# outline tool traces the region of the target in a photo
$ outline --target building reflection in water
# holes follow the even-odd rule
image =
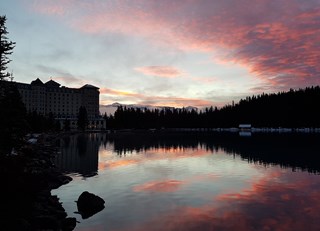
[[[62,137],[58,142],[58,145],[61,153],[57,156],[55,160],[55,164],[63,171],[67,173],[72,173],[79,174],[84,177],[90,177],[96,175],[98,170],[98,155],[99,147],[101,143],[103,137],[99,134],[79,134],[75,135]]]

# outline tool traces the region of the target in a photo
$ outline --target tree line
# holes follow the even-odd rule
[[[283,92],[267,94],[263,93],[258,95],[249,96],[232,105],[228,104],[221,108],[211,107],[200,110],[181,108],[150,109],[144,108],[133,108],[120,106],[113,115],[105,116],[107,123],[107,127],[113,129],[124,129],[128,128],[132,129],[163,128],[216,128],[237,127],[241,124],[250,124],[255,127],[287,127],[291,128],[304,127],[320,127],[320,86],[313,86],[302,89],[295,90],[291,89],[287,92]]]

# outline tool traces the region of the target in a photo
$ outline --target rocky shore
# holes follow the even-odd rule
[[[60,172],[53,164],[52,160],[58,151],[51,145],[56,136],[43,135],[36,138],[37,142],[33,142],[27,143],[17,150],[9,155],[0,155],[0,172],[3,182],[0,191],[1,210],[0,223],[1,230],[21,230],[74,230],[76,223],[76,218],[68,218],[66,213],[57,197],[51,195],[51,190],[68,183],[73,179]]]

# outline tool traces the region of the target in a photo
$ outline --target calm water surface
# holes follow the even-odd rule
[[[58,195],[69,216],[76,217],[79,222],[75,230],[112,230],[116,231],[137,230],[173,231],[184,230],[319,230],[320,224],[320,161],[320,140],[318,135],[254,135],[250,137],[240,137],[236,134],[231,135],[193,134],[120,134],[114,135],[98,134],[76,135],[60,139],[61,154],[56,158],[56,164],[73,178],[72,182],[52,191],[53,195]],[[100,196],[106,201],[105,209],[89,218],[83,220],[79,214],[75,214],[77,207],[75,202],[83,191],[88,191]]]

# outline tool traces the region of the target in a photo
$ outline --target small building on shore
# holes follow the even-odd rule
[[[239,124],[239,127],[240,131],[250,131],[252,128],[251,124]]]

